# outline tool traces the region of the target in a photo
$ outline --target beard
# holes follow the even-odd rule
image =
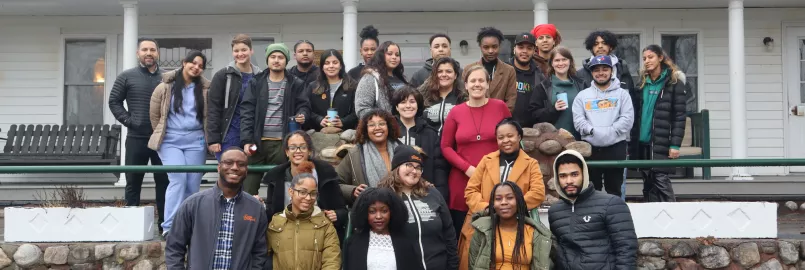
[[[611,77],[603,82],[599,82],[599,81],[594,79],[594,83],[598,86],[602,86],[600,87],[607,86],[611,81]]]
[[[142,66],[149,68],[155,66],[157,62],[157,59],[153,57],[150,64],[147,63],[146,59],[140,59],[139,61]]]
[[[245,175],[241,177],[240,178],[238,182],[239,183],[232,183],[226,180],[225,173],[219,173],[219,177],[218,182],[219,182],[221,186],[226,187],[232,189],[239,189],[241,186],[246,177]]]
[[[530,58],[526,61],[522,61],[518,58],[515,57],[515,60],[519,65],[524,66],[530,66],[531,62],[531,58]]]
[[[297,66],[301,67],[305,69],[306,69],[312,66],[313,65],[312,61],[310,62],[305,63],[303,62],[297,62]]]
[[[569,185],[563,188],[562,189],[562,190],[568,198],[575,198],[579,195],[580,191],[581,191],[579,186],[573,185]],[[571,187],[571,186],[575,188],[576,189],[575,193],[571,194],[569,194],[566,190],[567,187]]]

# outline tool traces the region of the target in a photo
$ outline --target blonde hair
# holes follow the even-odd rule
[[[663,49],[658,45],[654,44],[646,47],[642,52],[650,51],[656,54],[657,56],[662,58],[659,68],[665,67],[671,70],[670,71],[669,78],[671,79],[671,83],[674,84],[678,83],[680,71],[678,67],[674,63]],[[641,80],[640,89],[644,88],[646,83],[650,77],[649,71],[644,67],[640,68]]]

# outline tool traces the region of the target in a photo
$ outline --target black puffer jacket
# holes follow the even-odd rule
[[[150,120],[150,103],[151,97],[156,87],[161,83],[162,77],[161,70],[157,68],[152,74],[146,67],[139,66],[124,71],[120,74],[116,78],[109,96],[108,105],[110,110],[116,119],[118,121],[128,128],[127,137],[149,139],[153,132]],[[123,106],[124,102],[127,104],[128,110]]]
[[[634,82],[627,65],[621,58],[619,61],[615,66],[618,72],[617,77],[621,83],[621,88],[629,91],[630,93],[636,89]],[[590,59],[583,59],[583,67],[578,70],[576,75],[583,81],[585,88],[589,87],[593,80],[591,72],[589,65]]]
[[[550,228],[557,242],[556,249],[556,269],[579,270],[603,269],[631,270],[636,269],[638,242],[629,208],[621,198],[595,190],[589,181],[588,169],[585,162],[582,169],[583,179],[582,192],[572,201],[561,189],[557,189],[562,201],[551,206],[549,210],[549,218]],[[580,154],[572,150],[567,150],[556,157],[571,154],[584,161]],[[553,178],[554,184],[559,187],[558,179]],[[556,175],[556,166],[553,173]]]
[[[309,84],[306,91],[308,94],[311,107],[310,120],[305,123],[306,129],[314,129],[319,132],[322,129],[321,122],[327,115],[327,111],[330,109],[331,103],[338,113],[343,125],[342,130],[352,129],[356,129],[359,120],[354,109],[355,91],[358,83],[348,76],[342,79],[342,83],[335,93],[334,97],[330,95],[329,83],[317,91],[320,87],[317,81]]]
[[[671,146],[681,146],[685,131],[686,121],[686,92],[690,90],[686,82],[685,74],[678,70],[674,76],[678,77],[675,84],[673,78],[669,77],[666,82],[655,105],[652,123],[653,127],[652,130],[651,145],[653,156],[649,157],[636,156],[630,159],[668,159],[669,151]],[[630,153],[639,154],[639,141],[643,102],[642,88],[641,90],[632,92],[631,96],[635,107],[635,119],[633,127],[631,131]]]
[[[344,240],[346,226],[348,219],[348,212],[340,191],[338,175],[332,165],[324,161],[313,159],[311,161],[314,165],[315,171],[318,177],[318,185],[319,197],[317,202],[319,207],[323,210],[332,210],[336,212],[337,220],[334,224],[340,240]],[[278,165],[267,172],[261,182],[268,186],[267,192],[268,198],[265,202],[268,216],[273,216],[274,214],[282,212],[285,208],[285,199],[288,193],[284,183],[292,180],[287,177],[289,176],[290,162],[286,162]]]
[[[441,141],[437,131],[432,127],[421,117],[417,117],[415,126],[409,129],[405,128],[398,116],[397,118],[401,131],[401,136],[400,140],[403,144],[420,147],[425,153],[426,157],[423,166],[422,178],[432,183],[441,194],[441,198],[449,198],[448,177],[452,167],[447,162],[442,154],[440,145]]]

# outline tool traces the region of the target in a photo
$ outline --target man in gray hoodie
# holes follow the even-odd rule
[[[580,132],[582,139],[592,145],[592,154],[588,160],[625,160],[627,153],[627,144],[634,119],[634,108],[628,90],[622,89],[617,78],[613,78],[613,65],[610,56],[602,55],[591,59],[589,66],[594,80],[590,87],[580,92],[576,97],[573,104],[573,120],[576,130]],[[592,168],[590,172],[590,180],[598,191],[605,187],[606,192],[617,196],[621,196],[621,186],[623,182],[623,168],[608,168],[604,169]]]

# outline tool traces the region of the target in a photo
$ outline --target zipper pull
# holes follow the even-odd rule
[[[572,208],[572,212],[575,212],[575,202],[572,202],[571,204]]]

